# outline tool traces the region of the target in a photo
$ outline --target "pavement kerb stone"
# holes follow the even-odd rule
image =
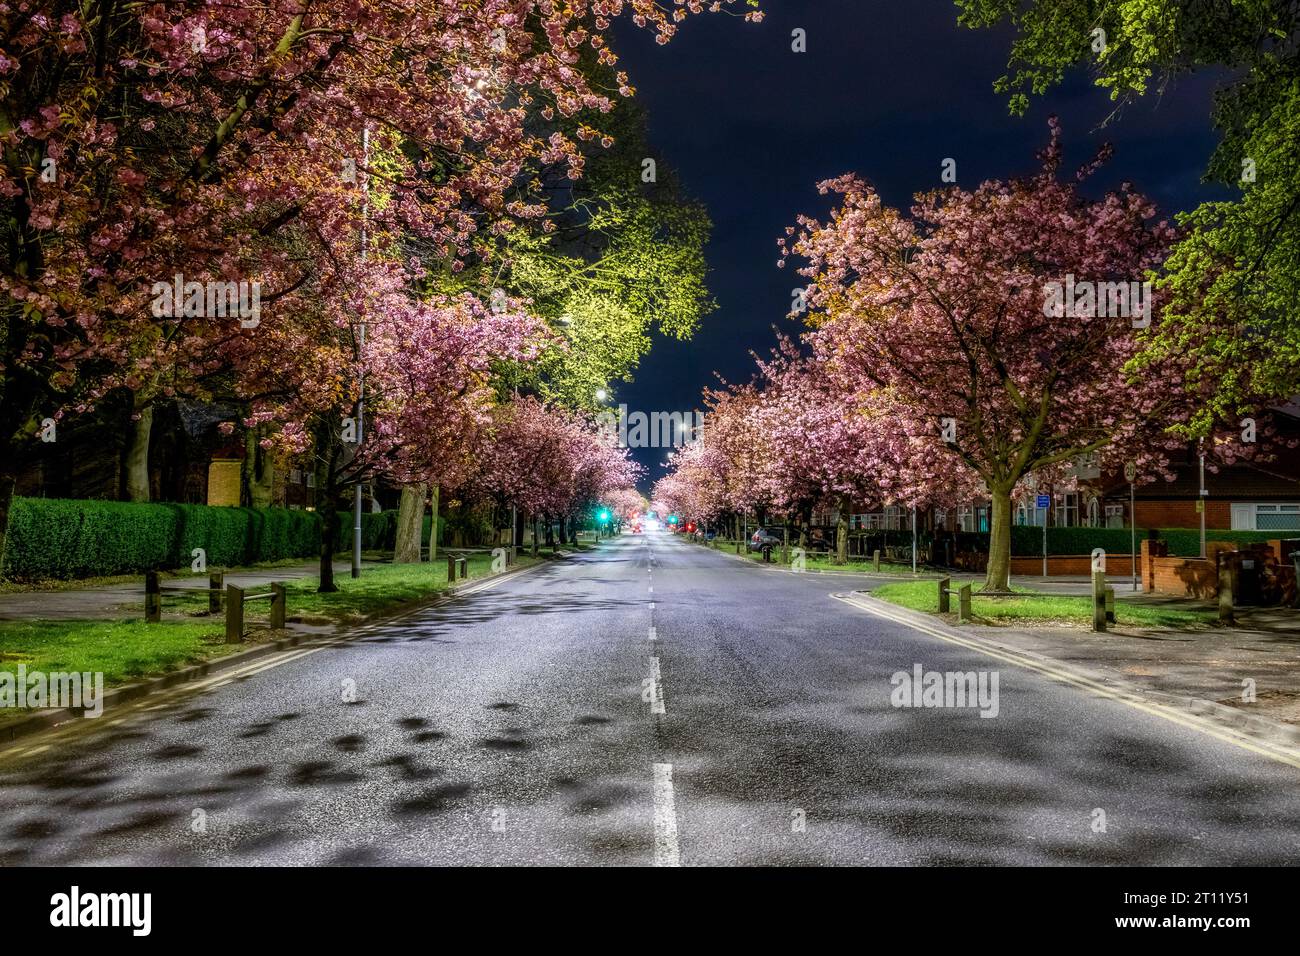
[[[375,628],[453,599],[467,593],[472,594],[475,586],[520,576],[546,566],[544,562],[455,585],[424,600],[370,615],[343,635],[301,632],[146,680],[106,690],[103,696],[104,709],[142,698],[156,692],[227,671],[259,659],[292,650],[300,646],[317,643],[346,642]],[[71,720],[83,719],[82,711],[74,709],[47,710],[0,726],[0,752],[22,738]]]
[[[986,637],[972,630],[957,628],[931,616],[882,601],[860,592],[833,595],[868,612],[925,632],[943,632],[967,645],[982,646],[992,653],[1020,658],[1097,685],[1103,685],[1107,690],[1181,713],[1282,751],[1290,763],[1300,767],[1300,729],[1268,718],[1250,714],[1214,701],[1157,691],[1045,655]]]

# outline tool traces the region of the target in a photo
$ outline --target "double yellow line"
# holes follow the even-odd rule
[[[1205,734],[1221,741],[1300,770],[1300,750],[1260,740],[1205,719],[1144,698],[1132,692],[1107,686],[1086,676],[1052,663],[1003,648],[995,648],[982,641],[958,636],[860,601],[848,595],[832,594],[834,598],[866,612],[908,627],[944,641],[1010,664],[1037,672],[1062,683],[1072,685],[1142,712]]]

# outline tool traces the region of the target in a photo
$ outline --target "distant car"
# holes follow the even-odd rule
[[[756,530],[750,538],[748,544],[748,551],[760,551],[766,548],[773,548],[781,546],[783,540],[781,535],[772,530],[760,528]]]
[[[637,534],[642,533],[642,525],[639,523],[637,523],[632,526],[632,533]]]

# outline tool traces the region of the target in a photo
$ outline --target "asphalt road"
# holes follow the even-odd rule
[[[778,572],[654,533],[620,538],[594,552],[541,568],[338,644],[241,676],[115,726],[92,727],[36,756],[0,758],[0,861],[10,864],[1077,864],[1293,864],[1300,861],[1300,773],[1229,744],[864,613],[828,597],[851,586],[835,576]],[[973,708],[895,708],[890,675],[918,664],[928,671],[998,671],[998,715],[985,719]]]

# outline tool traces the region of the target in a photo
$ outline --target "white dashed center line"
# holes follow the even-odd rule
[[[680,866],[677,823],[673,785],[673,768],[671,764],[657,763],[653,765],[654,777],[655,858],[654,862],[656,866]]]
[[[662,683],[659,659],[657,656],[650,657],[652,687],[651,714],[663,715],[666,713],[664,705]]]

